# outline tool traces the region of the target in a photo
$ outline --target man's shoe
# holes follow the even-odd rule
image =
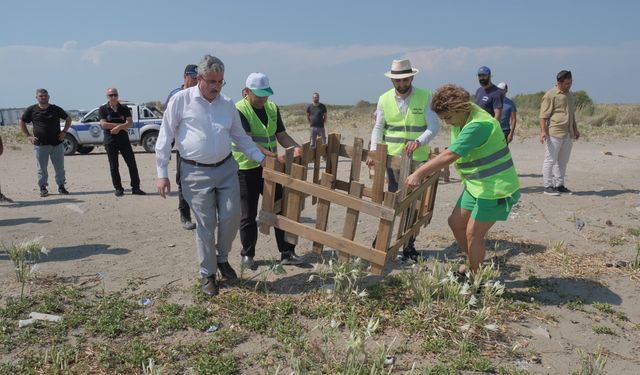
[[[124,190],[121,188],[119,188],[115,190],[114,195],[117,197],[122,197],[124,194]]]
[[[139,188],[136,188],[132,189],[132,194],[135,195],[146,195],[146,192],[145,192]]]
[[[69,195],[70,194],[67,190],[64,185],[60,185],[62,186],[59,186],[58,190],[59,194],[65,195]]]
[[[242,265],[247,268],[251,269],[254,267],[255,263],[254,258],[249,256],[243,256],[241,262]]]
[[[196,224],[192,223],[190,219],[183,217],[181,217],[181,221],[183,229],[188,230],[192,230],[196,228]]]
[[[567,188],[563,185],[561,185],[556,188],[556,189],[558,193],[570,195],[572,194],[572,191]]]
[[[202,289],[203,293],[208,296],[215,296],[219,294],[219,288],[216,282],[216,280],[215,275],[209,277],[205,277],[201,279]]]
[[[46,197],[50,194],[49,193],[46,187],[41,187],[40,190],[40,197]]]
[[[549,186],[544,188],[544,192],[542,192],[546,195],[557,196],[561,195],[560,194],[555,187],[554,187]]]
[[[282,256],[281,261],[281,265],[299,265],[304,263],[302,259],[297,255],[294,253],[290,253],[292,254],[287,254]]]
[[[421,253],[420,253],[414,248],[408,248],[410,249],[405,248],[403,251],[403,255],[405,259],[409,259],[415,262],[417,262],[420,260],[425,260]]]
[[[217,263],[218,269],[223,277],[227,280],[232,280],[237,279],[237,275],[235,271],[228,262],[225,262],[221,263]]]

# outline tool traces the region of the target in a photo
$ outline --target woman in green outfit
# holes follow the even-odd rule
[[[464,189],[448,220],[449,225],[460,247],[467,255],[472,273],[477,271],[485,256],[485,237],[490,228],[498,221],[506,220],[512,207],[520,197],[518,177],[506,142],[498,121],[471,101],[470,95],[464,88],[453,85],[445,85],[434,92],[431,103],[431,108],[441,120],[452,126],[451,135],[451,145],[443,152],[423,165],[407,178],[406,185],[410,187],[418,186],[423,178],[453,163],[461,178]],[[459,272],[464,273],[465,268],[461,267]]]

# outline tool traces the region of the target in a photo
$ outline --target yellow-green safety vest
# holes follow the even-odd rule
[[[491,127],[491,134],[485,143],[473,149],[466,155],[462,155],[454,164],[461,177],[467,191],[475,198],[488,199],[498,199],[512,196],[519,188],[519,181],[507,143],[498,121],[488,113],[474,103],[471,103],[472,109],[466,125],[474,123],[483,126]],[[452,126],[451,137],[451,144],[455,142],[464,127]]]
[[[242,113],[249,123],[251,131],[249,135],[253,140],[256,143],[275,153],[277,152],[277,140],[275,135],[277,128],[277,107],[275,103],[267,101],[264,106],[267,115],[268,121],[267,125],[265,126],[255,112],[248,99],[245,98],[235,103],[237,109]],[[247,170],[260,167],[260,163],[250,159],[241,151],[236,150],[235,145],[233,145],[233,158],[237,161],[240,170]]]
[[[380,96],[379,101],[380,106],[384,113],[385,122],[383,142],[388,145],[387,151],[389,155],[401,155],[405,145],[407,142],[416,140],[427,129],[428,125],[425,119],[425,108],[428,100],[431,95],[430,91],[423,89],[412,87],[412,91],[410,100],[406,115],[403,116],[398,106],[395,96],[395,89],[391,89]],[[429,158],[430,149],[429,145],[425,144],[417,148],[413,153],[413,159],[419,161],[425,161]]]

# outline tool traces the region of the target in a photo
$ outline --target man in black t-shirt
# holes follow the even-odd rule
[[[49,95],[46,89],[41,88],[36,91],[36,98],[38,103],[27,108],[23,114],[19,123],[22,132],[25,136],[28,142],[34,145],[37,164],[38,184],[40,191],[40,196],[45,197],[49,195],[47,188],[48,184],[48,162],[50,158],[55,170],[55,180],[58,186],[58,193],[65,195],[69,194],[65,187],[64,152],[64,147],[62,143],[71,124],[71,117],[60,107],[49,103]],[[26,123],[33,123],[33,137],[29,132]],[[65,120],[64,130],[60,130],[60,119]]]
[[[310,145],[313,150],[315,148],[317,136],[321,136],[323,143],[326,143],[326,134],[324,126],[327,118],[327,111],[326,106],[319,101],[319,93],[315,92],[312,96],[312,103],[307,107],[306,112],[307,119],[310,125]]]
[[[116,88],[108,88],[107,93],[108,101],[99,108],[100,123],[103,129],[104,135],[104,146],[108,157],[112,182],[115,189],[115,196],[120,197],[124,195],[124,189],[123,189],[119,172],[118,153],[122,155],[128,167],[131,181],[132,194],[137,195],[146,195],[146,193],[140,189],[140,181],[135,158],[128,135],[128,130],[132,125],[132,117],[130,109],[118,101],[118,92]]]

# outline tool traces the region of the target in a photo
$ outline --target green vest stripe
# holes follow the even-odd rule
[[[513,166],[513,160],[509,158],[509,160],[497,165],[479,172],[468,174],[463,174],[463,177],[468,180],[485,178],[498,173],[507,169]]]
[[[267,116],[268,122],[266,127],[256,114],[248,100],[246,98],[236,102],[236,107],[244,116],[247,120],[251,129],[251,133],[249,134],[254,142],[273,152],[277,152],[277,140],[275,136],[277,128],[277,107],[274,102],[267,101],[264,106]],[[232,144],[233,155],[239,166],[239,170],[246,170],[258,168],[260,164],[250,159],[242,152],[238,150]]]
[[[387,149],[388,155],[401,155],[406,143],[415,140],[424,133],[428,126],[425,119],[425,108],[431,93],[430,91],[413,87],[406,115],[402,114],[396,101],[395,94],[395,89],[391,89],[379,97],[379,105],[384,113],[385,122],[383,142],[388,145]],[[426,161],[429,156],[430,149],[429,145],[422,145],[413,152],[412,159],[420,161]]]
[[[475,160],[470,162],[464,163],[458,163],[458,168],[466,168],[480,166],[488,164],[501,158],[507,155],[510,151],[507,146],[499,151],[486,157]]]
[[[426,125],[422,126],[397,126],[385,125],[385,129],[391,131],[400,131],[405,132],[403,131],[414,132],[418,132],[421,134],[425,131],[426,131],[428,127]]]

